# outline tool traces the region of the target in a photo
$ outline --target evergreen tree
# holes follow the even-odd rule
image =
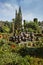
[[[15,20],[15,24],[14,22],[15,26],[14,24],[15,31],[17,28],[17,11],[16,9]]]
[[[16,13],[15,22],[15,31],[19,31],[17,32],[21,31],[22,27],[22,16],[21,7],[19,7],[19,11],[18,14],[16,9]]]
[[[14,28],[14,23],[15,19],[12,19],[13,23],[12,21],[12,28],[13,34],[15,29]]]
[[[22,24],[22,18],[21,7],[19,7],[18,18],[17,16],[18,24],[18,29],[21,30]]]
[[[24,30],[26,30],[26,21],[24,19],[23,23],[24,21]]]

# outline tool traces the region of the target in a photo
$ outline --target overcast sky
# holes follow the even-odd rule
[[[14,19],[15,17],[15,10],[17,9],[18,10],[19,5],[20,5],[22,9],[22,13],[23,19],[29,20],[33,20],[33,18],[37,18],[42,21],[43,19],[43,0],[0,0],[0,20],[7,20],[11,21],[13,17]]]

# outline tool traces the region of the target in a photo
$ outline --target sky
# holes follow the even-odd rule
[[[16,8],[18,11],[19,6],[21,6],[22,14],[22,15],[23,21],[24,19],[29,21],[35,19],[33,18],[38,18],[38,20],[42,21],[43,19],[43,0],[0,0],[0,20],[5,20],[12,21],[12,18],[15,18],[15,14]]]

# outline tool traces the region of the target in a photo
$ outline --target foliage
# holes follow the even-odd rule
[[[43,48],[27,48],[26,46],[22,47],[18,47],[20,46],[16,44],[11,42],[7,43],[3,42],[5,43],[0,47],[0,65],[31,65],[29,64],[34,65],[41,65],[39,64],[43,65],[43,59],[40,58],[41,57],[43,56]],[[38,58],[36,58],[36,55],[34,54],[38,53],[37,57],[40,57]],[[14,46],[12,48],[12,45],[16,45]],[[13,53],[13,51],[14,51],[14,52]]]
[[[28,32],[33,32],[35,31],[31,28],[28,28]]]
[[[3,32],[3,28],[1,26],[0,28],[0,32],[2,33]]]
[[[33,21],[27,22],[25,20],[25,28],[28,29],[28,32],[39,32],[40,34],[41,30],[38,23],[38,20],[36,24],[36,22],[31,22]]]
[[[3,26],[3,28],[4,32],[8,32],[6,33],[10,32],[10,30],[8,26]]]
[[[6,33],[10,32],[10,34],[13,30],[13,27],[15,32],[18,31],[18,33],[21,32],[23,27],[25,28],[22,30],[30,32],[36,32],[34,33],[38,32],[36,33],[41,33],[42,29],[41,27],[43,26],[43,22],[41,22],[39,23],[37,18],[34,18],[33,21],[26,22],[28,21],[25,20],[23,21],[24,23],[22,27],[22,16],[21,7],[19,7],[19,11],[18,14],[16,9],[15,19],[11,19],[14,21],[12,22],[5,21],[3,26],[1,27],[0,28],[0,32],[8,32]],[[12,24],[12,23],[14,23],[14,28]]]

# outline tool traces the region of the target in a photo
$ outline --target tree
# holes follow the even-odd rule
[[[15,24],[14,22],[15,25],[14,27],[16,31],[17,27],[17,11],[16,9],[15,20]]]
[[[38,23],[38,19],[36,18],[35,18],[32,20],[36,23]]]
[[[30,21],[31,22],[26,22],[25,25],[26,28],[24,28],[28,30],[28,32],[38,32],[36,33],[41,32],[41,30],[38,23]]]
[[[15,31],[20,32],[22,28],[22,16],[21,7],[19,7],[19,11],[18,14],[16,9],[16,13],[15,22]]]
[[[15,19],[13,17],[12,22],[13,20],[12,25],[13,35],[14,33],[14,23]]]
[[[24,30],[26,30],[26,21],[24,19],[23,23],[24,21]]]

